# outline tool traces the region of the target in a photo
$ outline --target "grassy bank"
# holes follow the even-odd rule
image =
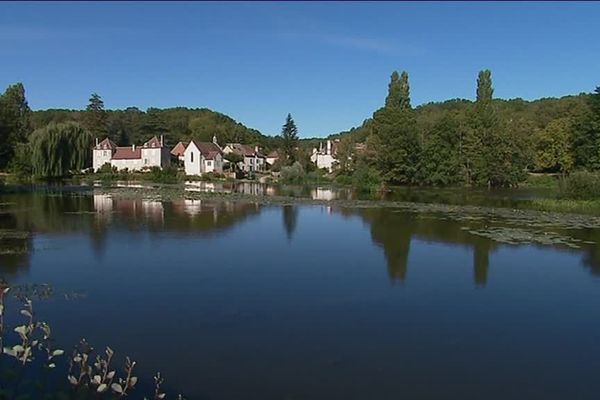
[[[563,199],[536,199],[524,204],[526,204],[528,208],[543,211],[563,213],[573,213],[600,216],[600,200],[585,200]]]

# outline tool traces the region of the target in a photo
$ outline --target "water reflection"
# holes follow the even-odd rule
[[[54,235],[80,232],[87,233],[96,256],[102,258],[106,250],[107,237],[113,231],[126,231],[131,235],[147,232],[154,235],[164,232],[181,234],[212,235],[233,227],[252,216],[258,216],[264,208],[257,204],[236,202],[183,199],[167,202],[157,200],[116,198],[106,194],[57,194],[32,193],[4,196],[2,210],[0,214],[0,266],[5,274],[11,274],[28,267],[33,246],[33,236],[39,234]],[[410,275],[409,258],[414,240],[442,243],[467,248],[472,252],[473,283],[478,286],[485,286],[488,281],[491,255],[501,245],[493,240],[470,233],[469,229],[475,224],[488,226],[499,222],[486,220],[476,222],[454,221],[437,216],[398,211],[386,208],[368,208],[360,209],[327,207],[329,219],[338,215],[359,217],[368,226],[372,242],[382,249],[386,261],[389,278],[394,282],[406,282]],[[582,254],[582,264],[594,274],[600,275],[600,247],[590,244],[577,249],[556,245],[552,247],[568,252]],[[280,206],[284,230],[288,241],[294,240],[300,215],[300,207],[292,205]],[[600,242],[600,231],[595,229],[570,230],[569,235],[591,242]],[[330,189],[313,188],[312,196],[321,199],[335,199],[338,194]],[[237,186],[239,190],[248,190],[254,194],[259,194],[268,187],[250,184]],[[204,191],[210,186],[211,182],[199,182]],[[302,190],[291,186],[288,190]]]
[[[290,205],[283,205],[282,210],[283,222],[284,228],[289,241],[292,239],[294,232],[296,228],[298,216],[298,210],[296,206]]]

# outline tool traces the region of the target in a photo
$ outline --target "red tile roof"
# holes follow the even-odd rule
[[[139,147],[135,147],[135,150],[130,146],[126,147],[117,147],[112,159],[141,159],[141,148]]]
[[[185,148],[187,147],[188,143],[186,142],[180,142],[176,144],[170,152],[173,156],[177,156],[177,157],[185,155],[184,154]]]
[[[213,159],[215,158],[217,154],[221,154],[221,150],[220,147],[215,144],[211,142],[200,142],[193,140],[192,141],[195,145],[200,151],[201,154],[207,159]]]

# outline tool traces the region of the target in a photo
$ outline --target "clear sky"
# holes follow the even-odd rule
[[[107,108],[140,107],[207,107],[227,114],[239,121],[266,134],[278,134],[288,112],[292,113],[302,137],[322,136],[358,125],[383,103],[392,70],[409,71],[413,105],[455,98],[474,98],[477,71],[486,67],[492,70],[496,97],[533,99],[592,91],[600,82],[600,3],[442,3],[436,2],[414,3],[305,3],[289,2],[239,3],[112,2],[104,3],[0,3],[0,87],[19,81],[24,82],[31,108],[84,108],[92,91],[101,94]]]

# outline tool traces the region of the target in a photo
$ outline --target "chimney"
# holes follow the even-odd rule
[[[96,146],[96,148],[99,144],[99,141],[97,137],[95,138]]]
[[[326,154],[330,155],[331,153],[331,141],[329,140],[327,140],[327,152]]]
[[[215,145],[218,145],[217,139],[215,134],[214,136],[213,134],[213,138],[212,140]]]
[[[255,149],[254,149],[257,154],[259,151],[259,147],[257,146],[255,146]]]
[[[135,151],[135,144],[132,144],[132,151]]]
[[[162,148],[164,145],[163,139],[163,135],[160,136],[160,142]]]

